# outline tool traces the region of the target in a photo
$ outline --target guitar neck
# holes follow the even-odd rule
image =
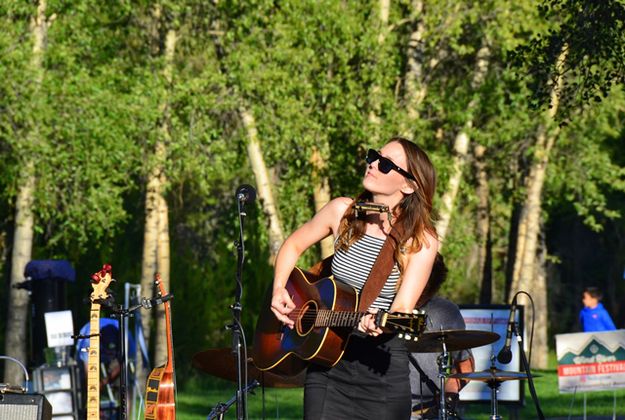
[[[314,324],[315,327],[356,327],[361,319],[367,312],[338,311],[336,311],[325,309],[319,309],[317,313]]]
[[[90,339],[87,370],[87,420],[100,420],[100,334],[100,304],[92,303],[90,317]]]
[[[165,312],[166,330],[167,354],[168,352],[167,361],[165,366],[167,370],[173,372],[174,370],[173,344],[172,330],[171,317],[170,302],[165,302],[164,305]]]

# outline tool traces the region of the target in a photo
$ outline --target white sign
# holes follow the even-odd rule
[[[489,345],[471,349],[475,363],[475,372],[488,370],[491,366],[491,355],[496,356],[504,345],[510,312],[510,308],[503,305],[492,306],[484,305],[469,308],[461,306],[461,313],[464,319],[467,330],[478,330],[499,333],[499,340]],[[460,392],[460,401],[491,401],[491,390],[486,383],[478,381],[470,381]],[[497,395],[498,402],[519,402],[522,398],[520,381],[516,380],[502,382]],[[495,361],[495,365],[497,369],[509,371],[520,371],[520,364],[519,345],[514,334],[511,344],[512,361],[505,365]],[[523,334],[522,327],[519,323],[522,305],[517,305],[516,320]]]
[[[51,312],[44,313],[48,347],[72,346],[75,343],[71,337],[74,333],[72,313],[69,309],[65,311]]]
[[[562,334],[556,335],[556,350],[558,362],[558,380],[560,393],[569,393],[577,391],[592,391],[611,390],[615,388],[625,388],[625,330],[618,330],[614,331]]]

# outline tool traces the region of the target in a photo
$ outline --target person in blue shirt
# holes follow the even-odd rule
[[[582,300],[584,307],[580,312],[579,318],[582,329],[585,332],[608,331],[617,330],[609,314],[600,301],[602,298],[602,292],[596,287],[586,287],[583,292],[583,296]]]

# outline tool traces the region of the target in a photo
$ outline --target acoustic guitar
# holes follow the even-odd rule
[[[271,310],[272,287],[269,288],[256,326],[253,359],[255,364],[259,369],[285,375],[291,375],[302,366],[294,357],[330,367],[336,364],[343,354],[350,336],[361,319],[366,313],[357,311],[359,299],[357,289],[329,277],[318,279],[313,275],[296,267],[291,273],[285,286],[296,307],[288,316],[296,322],[293,329],[284,326],[275,316]],[[426,327],[426,316],[423,311],[415,310],[411,313],[392,313],[380,310],[376,315],[376,324],[386,332],[400,332],[400,336],[408,340],[417,338]]]
[[[109,295],[107,290],[112,280],[111,274],[112,270],[111,265],[105,264],[102,269],[91,276],[91,283],[93,290],[90,296],[91,305],[90,316],[90,331],[87,370],[87,420],[100,420],[100,314],[101,302],[107,299]]]
[[[175,420],[176,416],[175,410],[176,402],[176,389],[174,363],[170,304],[168,300],[163,299],[165,315],[167,351],[167,360],[165,364],[152,370],[147,380],[145,399],[145,419],[171,420]],[[158,288],[158,296],[163,298],[166,294],[160,275],[157,273],[155,276],[155,283]]]

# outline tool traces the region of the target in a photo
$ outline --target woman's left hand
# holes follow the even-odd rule
[[[376,325],[375,320],[375,314],[377,313],[377,309],[370,309],[368,313],[361,318],[357,328],[360,331],[366,334],[374,337],[379,335],[384,332]]]

